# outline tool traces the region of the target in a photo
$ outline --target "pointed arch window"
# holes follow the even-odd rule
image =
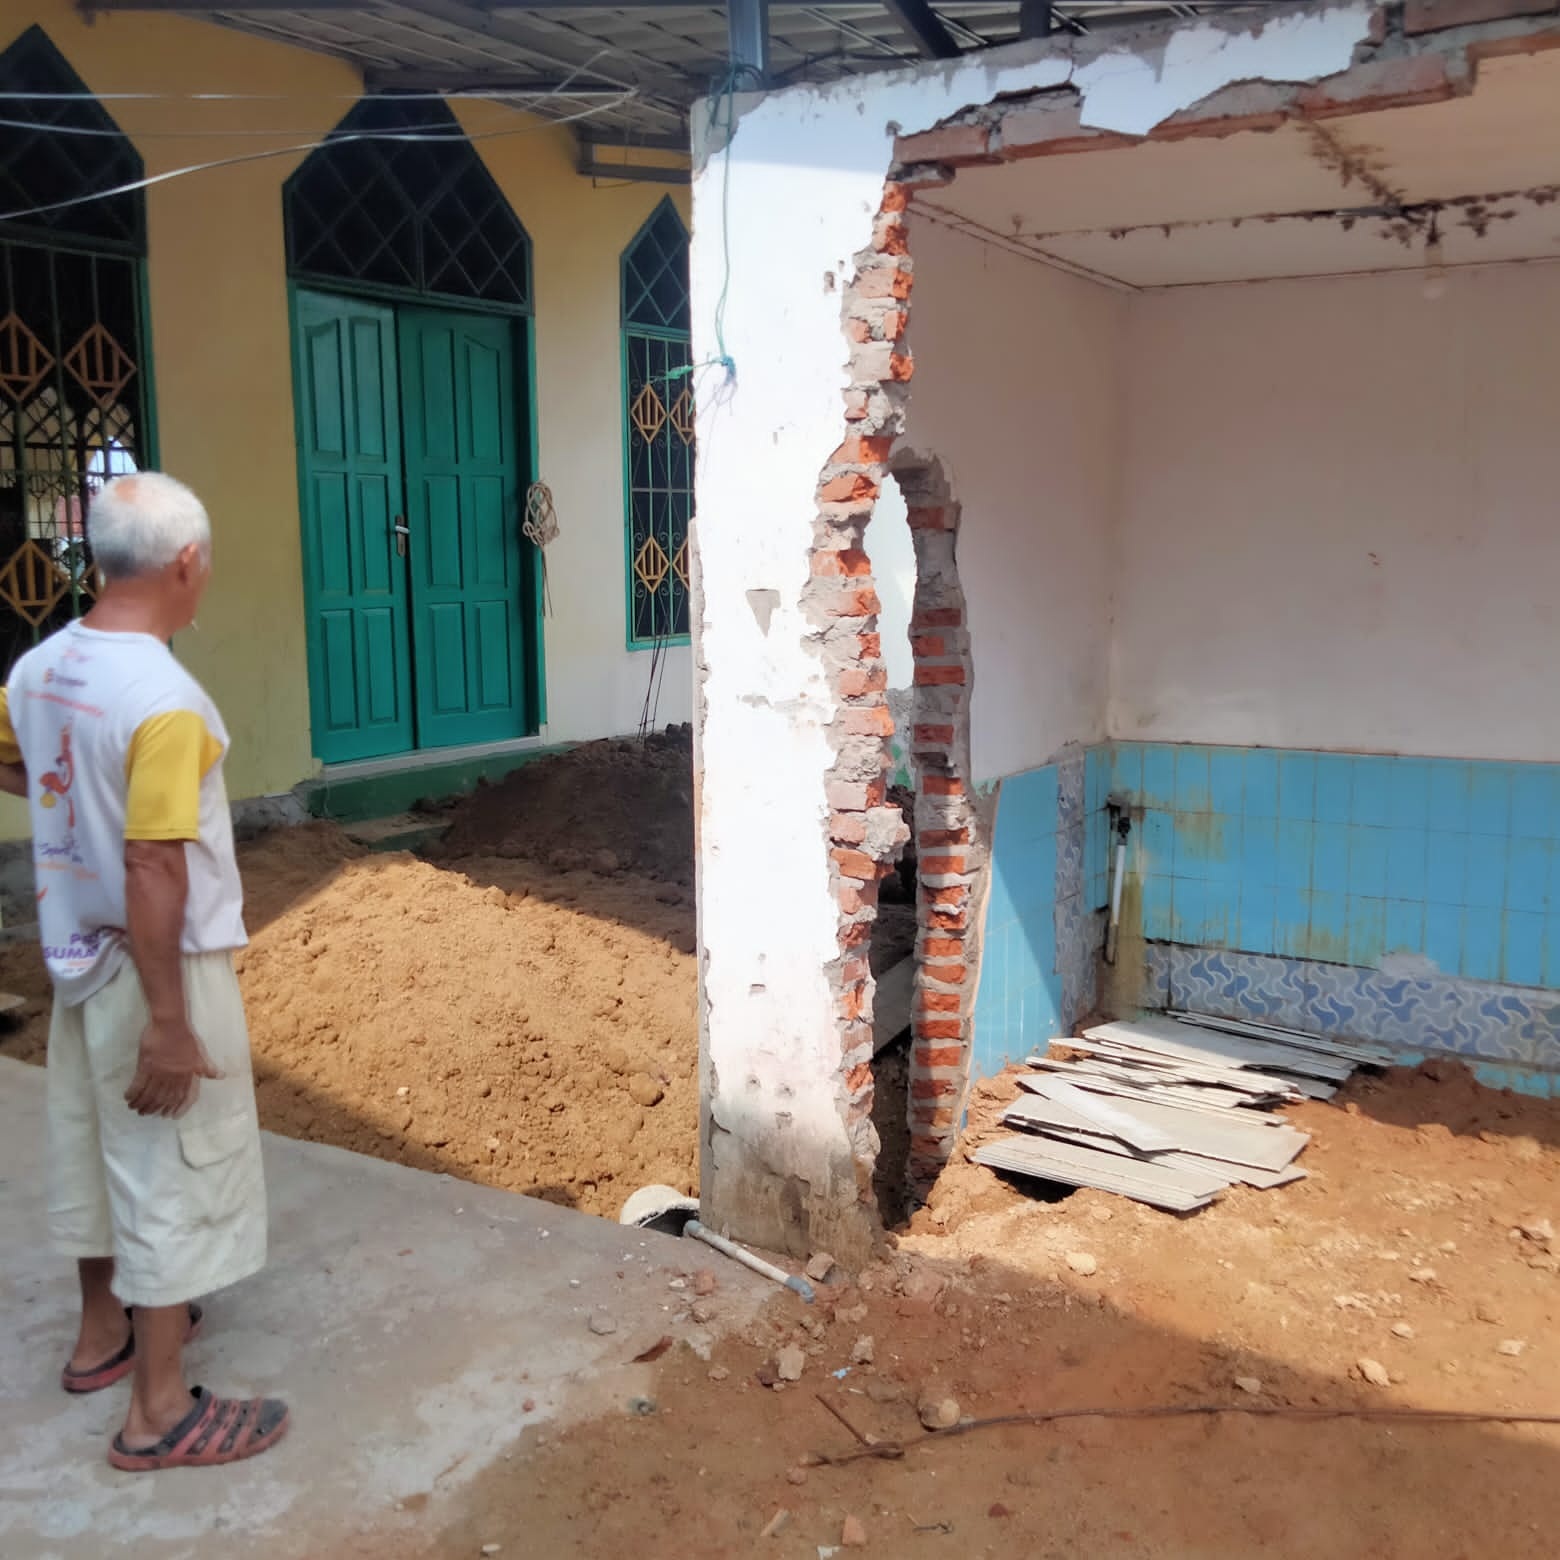
[[[96,578],[87,550],[84,520],[92,496],[107,478],[149,465],[150,391],[146,367],[144,302],[145,202],[140,190],[109,194],[143,177],[143,164],[133,145],[40,28],[34,25],[0,53],[0,91],[7,95],[0,131],[0,657],[6,670],[20,653],[90,605]]]
[[[670,198],[661,203],[623,254],[621,265],[623,358],[625,394],[625,521],[628,574],[628,644],[633,649],[686,638],[689,632],[689,527],[693,506],[694,434],[694,390],[690,365],[688,233]]]

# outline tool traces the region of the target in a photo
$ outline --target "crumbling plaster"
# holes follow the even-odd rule
[[[795,1249],[825,1242],[847,1254],[863,1252],[874,1234],[842,1091],[837,989],[838,917],[826,831],[825,778],[837,755],[829,733],[840,704],[818,654],[820,630],[805,610],[820,472],[846,433],[840,402],[848,353],[839,297],[872,237],[899,136],[933,128],[976,104],[1072,83],[1089,126],[1136,135],[1232,83],[1255,77],[1304,82],[1343,71],[1371,30],[1372,7],[1352,4],[1281,14],[1258,28],[1215,20],[1180,29],[1144,53],[1117,46],[1086,62],[1029,45],[939,67],[740,100],[730,132],[719,114],[696,124],[692,290],[699,415],[695,622],[701,999],[703,1193],[709,1222],[773,1246]]]

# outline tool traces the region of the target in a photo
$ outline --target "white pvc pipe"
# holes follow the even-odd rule
[[[1109,917],[1106,940],[1105,957],[1107,963],[1115,965],[1126,862],[1126,843],[1122,839],[1117,845],[1115,853]]]
[[[814,1290],[805,1278],[790,1274],[723,1237],[709,1230],[696,1219],[690,1221],[684,1228],[684,1235],[699,1240],[756,1272],[791,1289],[810,1305],[814,1302]]]

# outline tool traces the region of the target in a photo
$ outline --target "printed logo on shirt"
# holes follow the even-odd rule
[[[62,799],[67,806],[67,830],[74,830],[76,818],[73,800],[70,795],[74,774],[71,725],[67,723],[62,729],[60,739],[61,752],[55,759],[56,768],[40,777],[39,783],[42,788],[39,804],[46,809],[54,809]]]

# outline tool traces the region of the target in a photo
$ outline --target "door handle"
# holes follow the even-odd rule
[[[406,557],[408,549],[408,539],[411,533],[409,528],[405,523],[404,516],[398,515],[394,518],[392,529],[395,536],[395,543],[398,556]]]

